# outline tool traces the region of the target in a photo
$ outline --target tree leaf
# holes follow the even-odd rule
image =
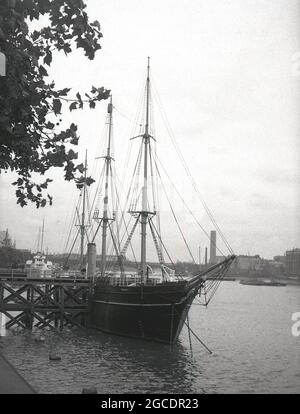
[[[57,88],[53,80],[49,81],[48,68],[52,65],[53,51],[60,51],[69,54],[74,43],[84,50],[85,56],[92,60],[100,48],[99,39],[103,35],[99,34],[100,24],[96,21],[90,24],[88,15],[84,10],[86,6],[84,0],[2,0],[0,4],[0,30],[1,50],[8,56],[7,76],[0,78],[0,104],[1,108],[0,121],[0,171],[14,171],[19,175],[14,184],[18,190],[16,197],[17,203],[23,207],[29,202],[39,207],[52,202],[51,195],[44,194],[49,181],[39,184],[34,177],[42,177],[53,167],[60,167],[68,180],[76,180],[80,171],[72,161],[77,158],[76,152],[71,147],[78,144],[77,127],[74,123],[67,130],[60,130],[62,103],[63,97],[68,95],[70,88],[64,87]],[[95,107],[96,102],[106,98],[106,89],[93,87],[93,92],[87,96],[89,108]],[[76,99],[69,106],[70,111],[83,107],[82,95],[78,92]],[[75,70],[84,71],[84,64]],[[42,24],[36,25],[35,19]],[[47,15],[47,19],[39,19]]]
[[[50,66],[50,65],[52,61],[52,54],[51,52],[47,52],[47,53],[44,58],[43,61],[43,62],[49,66]]]
[[[48,74],[45,68],[41,65],[39,68],[39,72],[41,76],[48,76]]]
[[[75,109],[77,109],[77,102],[72,102],[70,106],[69,107],[70,112],[71,111]]]
[[[53,99],[53,110],[55,114],[59,114],[61,111],[62,104],[60,100],[58,99]]]

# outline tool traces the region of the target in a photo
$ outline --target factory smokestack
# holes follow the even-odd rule
[[[216,262],[216,231],[214,230],[212,230],[210,234],[210,264],[215,264]]]

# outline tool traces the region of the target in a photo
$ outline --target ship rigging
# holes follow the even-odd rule
[[[193,258],[192,253],[161,179],[160,166],[165,170],[157,155],[155,144],[156,140],[150,125],[150,102],[151,98],[150,79],[150,61],[148,57],[145,97],[145,105],[143,127],[139,134],[134,136],[131,140],[141,139],[140,145],[131,181],[123,210],[129,212],[129,218],[126,223],[123,213],[117,218],[117,207],[121,203],[114,181],[112,164],[114,160],[111,154],[113,114],[112,96],[108,108],[108,133],[106,153],[104,157],[103,177],[102,181],[104,186],[102,208],[102,214],[99,218],[100,207],[95,208],[94,218],[97,223],[96,231],[91,239],[93,243],[101,227],[101,270],[95,275],[96,283],[92,303],[91,320],[93,327],[110,333],[169,343],[176,341],[187,319],[189,309],[196,296],[204,297],[204,305],[208,304],[235,257],[228,243],[226,242],[231,254],[219,263],[188,276],[177,272],[174,264],[162,238],[160,228],[160,216],[157,208],[158,198],[158,178],[166,196],[171,212],[186,247]],[[159,262],[159,272],[154,271],[149,265],[147,254],[149,247],[148,229],[152,239]],[[129,245],[134,256],[137,267],[136,272],[126,270],[125,256]],[[107,264],[107,247],[108,231],[111,237],[112,247],[118,262]],[[135,232],[140,227],[140,260],[136,260],[135,247],[132,243]],[[224,240],[224,235],[220,230],[206,204],[202,204]],[[205,276],[214,274],[214,279],[207,282]],[[120,230],[123,226],[123,235],[120,239]],[[168,257],[169,263],[165,262],[164,255]],[[185,170],[191,175],[186,164]],[[197,224],[204,230],[197,219]]]

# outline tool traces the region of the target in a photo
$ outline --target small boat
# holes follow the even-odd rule
[[[43,278],[52,276],[53,268],[53,262],[49,261],[43,251],[44,227],[44,221],[43,219],[42,232],[39,231],[37,251],[32,260],[27,260],[24,269],[27,277],[32,278]]]
[[[52,262],[47,260],[45,255],[41,252],[37,252],[33,257],[33,260],[30,260],[26,261],[25,269],[26,271],[27,277],[35,278],[36,277],[51,277],[53,265]]]
[[[262,280],[256,279],[254,280],[242,280],[241,279],[240,284],[246,285],[261,286],[286,286],[286,284],[281,282],[278,282],[270,280]]]

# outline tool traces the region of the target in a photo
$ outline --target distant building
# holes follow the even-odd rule
[[[239,271],[260,270],[262,266],[262,260],[259,255],[252,255],[254,256],[246,255],[240,255],[236,257],[235,263],[235,267],[237,271]]]
[[[0,231],[0,247],[13,247],[13,243],[11,237],[9,236],[8,229],[5,230],[7,231]]]
[[[286,256],[284,255],[277,255],[273,257],[273,260],[278,263],[280,263],[285,266],[286,264]]]
[[[263,259],[262,263],[265,277],[266,276],[273,277],[283,277],[285,274],[285,266],[282,262],[274,260],[264,259]]]
[[[296,248],[289,251],[286,251],[286,267],[287,273],[293,276],[300,276],[300,249],[298,248]]]
[[[6,231],[0,231],[0,247],[3,247],[4,246],[4,242],[6,235]]]

